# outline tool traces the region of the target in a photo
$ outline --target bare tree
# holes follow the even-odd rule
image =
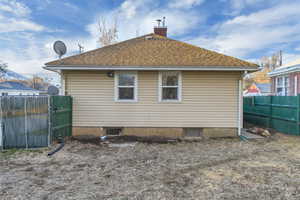
[[[2,79],[5,75],[7,71],[8,65],[9,64],[2,62],[0,59],[0,79]]]
[[[47,80],[44,79],[46,78],[43,78],[37,75],[33,75],[33,77],[29,80],[27,82],[28,85],[33,88],[37,90],[46,90],[50,84]]]
[[[267,68],[271,71],[277,68],[278,67],[280,67],[282,63],[282,58],[281,51],[275,53],[271,56],[267,57],[266,56],[261,58],[261,64],[262,68]]]
[[[99,19],[98,24],[99,37],[98,41],[101,47],[105,46],[110,45],[116,42],[118,38],[118,27],[117,20],[116,16],[112,25],[108,27],[105,19],[103,18]]]

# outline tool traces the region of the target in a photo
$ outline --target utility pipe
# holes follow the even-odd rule
[[[57,152],[61,150],[64,146],[65,145],[64,140],[65,139],[62,139],[59,147],[52,151],[48,153],[48,156],[52,156],[53,155]]]
[[[241,133],[243,126],[243,78],[247,75],[247,71],[244,71],[244,72],[238,82],[238,136],[241,137]]]
[[[238,136],[241,136],[241,131],[242,127],[241,123],[242,123],[241,121],[242,115],[241,111],[242,113],[242,91],[241,93],[242,89],[242,80],[239,80],[238,89],[239,87],[238,91],[239,95],[238,93]]]

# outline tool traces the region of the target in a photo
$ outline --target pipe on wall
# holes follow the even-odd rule
[[[244,72],[238,82],[238,136],[241,136],[241,132],[243,127],[243,79],[247,74],[249,72],[245,71]]]

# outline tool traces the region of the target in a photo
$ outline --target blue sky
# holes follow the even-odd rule
[[[112,22],[114,18],[118,19],[119,36],[118,41],[127,39],[152,32],[157,19],[166,16],[169,37],[240,58],[255,61],[264,56],[268,56],[281,49],[284,53],[284,63],[300,57],[300,0],[294,0],[167,0],[156,1],[152,0],[0,0],[0,60],[8,63],[11,69],[21,73],[36,73],[41,72],[44,63],[57,58],[52,49],[52,45],[55,40],[61,40],[65,42],[68,48],[68,55],[78,52],[78,43],[83,44],[85,51],[99,47],[97,40],[98,35],[97,22],[100,18],[105,18],[108,23]]]

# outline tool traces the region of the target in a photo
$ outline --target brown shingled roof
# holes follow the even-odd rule
[[[46,66],[146,66],[195,66],[199,67],[203,66],[208,67],[208,66],[237,67],[258,67],[258,65],[212,51],[208,50],[202,48],[154,34],[150,34],[128,40],[118,43],[82,53],[77,55],[72,56],[46,63]]]

